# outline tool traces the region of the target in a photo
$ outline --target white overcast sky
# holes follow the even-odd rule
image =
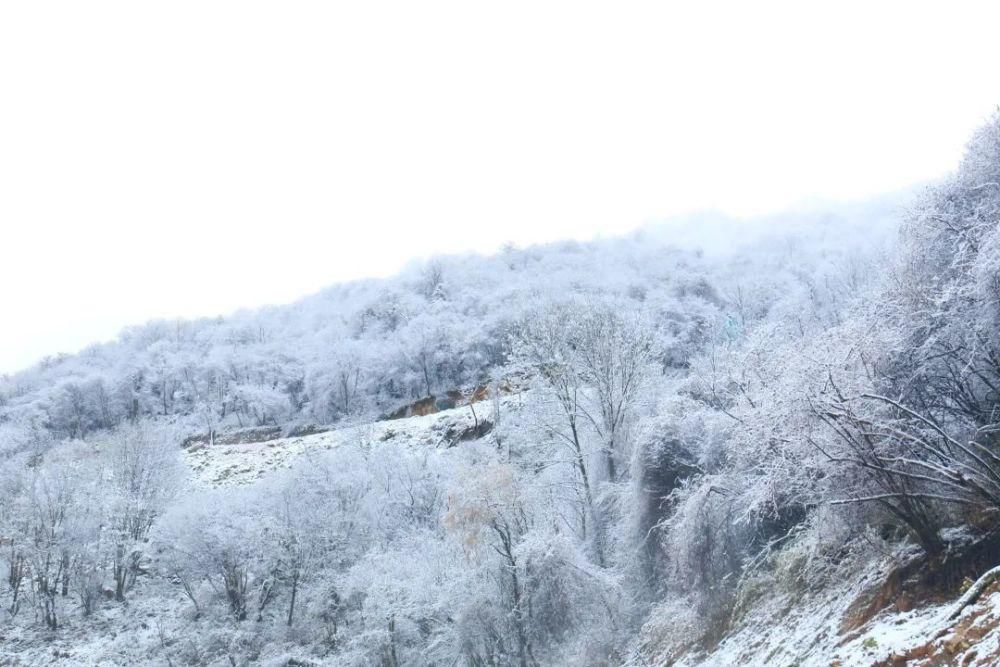
[[[971,131],[1000,104],[997,3],[841,2],[416,2],[29,1],[0,3],[0,372],[14,370],[52,352],[71,351],[153,317],[200,316],[293,299],[339,280],[392,273],[412,257],[625,231],[649,221],[707,208],[746,216],[776,210],[808,198],[855,199],[937,177],[953,168]]]

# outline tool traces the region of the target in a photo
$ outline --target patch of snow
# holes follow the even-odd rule
[[[427,415],[348,426],[312,435],[276,439],[264,442],[226,445],[218,444],[190,448],[184,451],[183,458],[192,471],[192,482],[197,485],[215,487],[251,484],[277,469],[290,468],[302,455],[333,449],[347,444],[371,447],[390,440],[399,441],[415,447],[437,448],[455,445],[454,434],[474,426],[476,421],[468,405]],[[514,407],[515,401],[511,396],[501,399],[504,410]],[[488,413],[489,407],[483,403],[477,410],[479,421],[484,419],[483,413]]]

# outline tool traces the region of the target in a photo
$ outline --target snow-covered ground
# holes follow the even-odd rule
[[[883,611],[857,629],[845,630],[843,624],[860,598],[880,585],[898,560],[886,559],[852,575],[848,572],[840,581],[818,592],[799,595],[783,594],[769,596],[751,611],[711,654],[695,653],[686,655],[674,664],[688,667],[701,666],[764,665],[782,667],[878,667],[955,665],[989,667],[1000,664],[1000,585],[991,585],[977,602],[966,607],[955,620],[950,618],[959,600],[902,611],[891,609]]]
[[[329,450],[348,444],[373,445],[391,440],[405,442],[408,446],[433,448],[453,446],[459,433],[475,426],[477,420],[489,419],[489,405],[485,402],[475,405],[475,416],[468,405],[427,415],[348,426],[312,435],[274,439],[267,442],[193,447],[184,451],[183,458],[192,470],[194,482],[205,486],[220,487],[253,483],[274,470],[291,467],[296,459],[305,454]],[[501,400],[506,407],[513,401],[511,396]]]

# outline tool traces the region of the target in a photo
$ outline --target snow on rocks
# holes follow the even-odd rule
[[[1000,664],[1000,584],[993,569],[987,572],[958,600],[925,606],[903,612],[892,609],[883,611],[857,629],[845,632],[843,622],[860,596],[884,579],[892,565],[891,560],[870,567],[817,594],[775,596],[746,616],[718,647],[710,653],[691,653],[670,664],[724,666],[742,664],[806,667],[929,667],[940,665],[963,665],[985,667]]]

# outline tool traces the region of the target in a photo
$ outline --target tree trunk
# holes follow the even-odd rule
[[[290,627],[293,625],[293,619],[296,600],[298,583],[298,578],[296,575],[292,580],[290,601],[287,619],[287,626]]]
[[[126,576],[125,568],[124,549],[123,545],[116,546],[115,559],[113,566],[113,574],[115,582],[115,600],[119,602],[124,602],[124,597]]]
[[[589,477],[579,439],[576,423],[571,423],[571,430],[577,468],[580,474],[585,496],[586,506],[582,519],[582,537],[585,541],[587,536],[586,518],[588,514],[591,518],[596,555],[599,566],[604,567],[603,540],[603,534],[592,493]]]
[[[64,597],[68,596],[69,592],[69,579],[70,575],[69,564],[69,553],[64,553],[62,557],[61,568],[62,572],[61,581],[61,595]]]

